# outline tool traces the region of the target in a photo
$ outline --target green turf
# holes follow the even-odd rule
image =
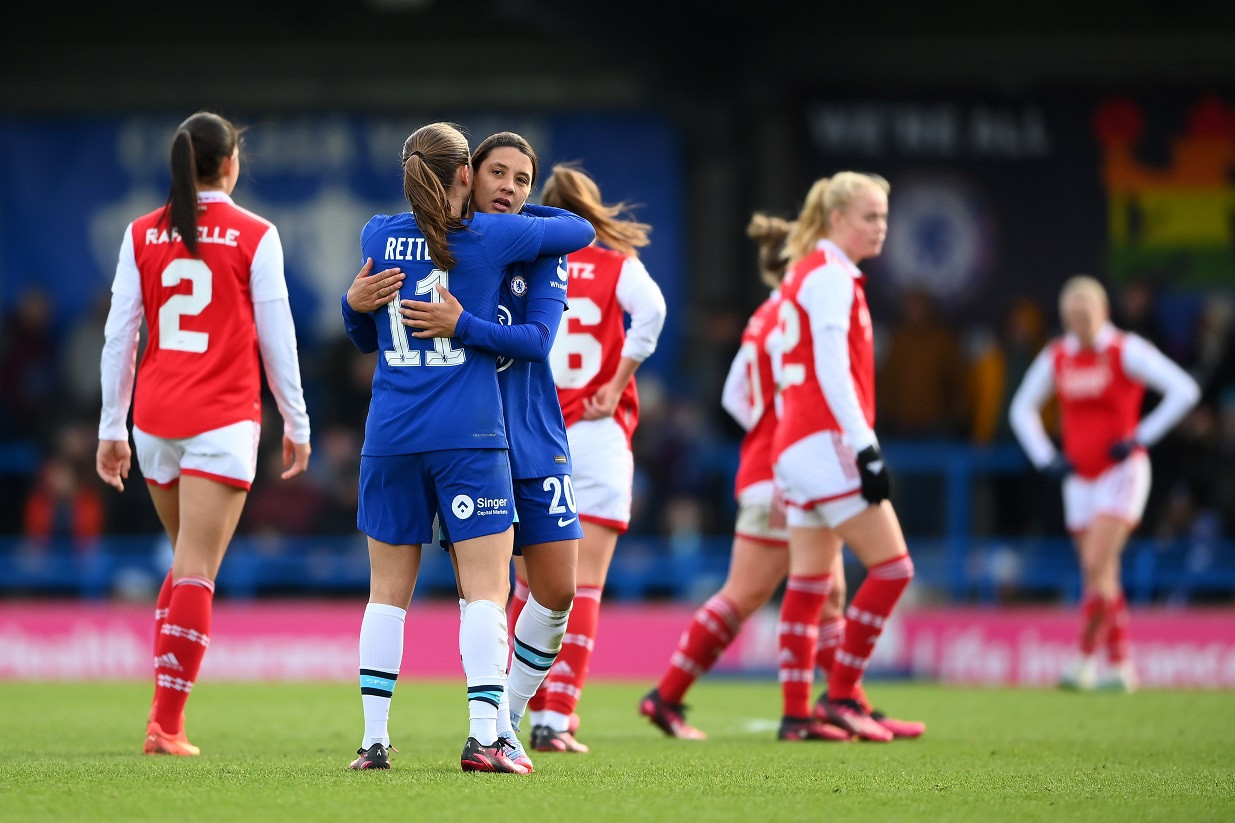
[[[0,683],[0,820],[242,821],[537,820],[553,823],[681,820],[796,821],[1202,821],[1235,820],[1235,692],[1147,691],[1134,695],[1060,693],[1052,690],[959,689],[931,685],[873,683],[867,690],[879,705],[930,724],[925,738],[891,743],[778,743],[772,738],[780,704],[775,682],[707,679],[692,691],[690,720],[711,734],[705,743],[668,740],[634,712],[646,684],[591,682],[579,708],[585,721],[578,737],[592,747],[590,755],[533,754],[537,772],[529,776],[462,774],[457,761],[467,731],[463,683],[401,681],[393,710],[394,768],[388,772],[347,771],[362,732],[359,695],[353,684],[230,684],[202,681],[194,691],[189,712],[189,736],[204,752],[199,758],[146,757],[139,754],[150,687],[143,683],[68,684]]]

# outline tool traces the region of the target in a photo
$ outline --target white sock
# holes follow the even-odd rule
[[[509,686],[503,690],[502,697],[498,708],[497,719],[497,730],[499,737],[503,734],[514,734],[514,725],[512,722],[509,703]]]
[[[469,735],[483,745],[492,745],[497,739],[497,717],[506,683],[506,663],[508,656],[506,613],[498,603],[486,600],[477,600],[468,603],[463,611],[460,630],[460,651],[468,689]]]
[[[543,682],[561,649],[570,610],[551,610],[539,603],[529,594],[514,629],[514,646],[507,689],[512,726],[517,726],[530,701]]]
[[[547,725],[555,731],[560,733],[568,731],[569,726],[569,715],[553,711],[545,711],[543,721],[540,725]]]
[[[458,602],[460,618],[460,622],[459,629],[460,633],[459,638],[460,648],[462,648],[463,637],[462,633],[463,629],[463,615],[467,605],[467,601],[463,597],[459,597]]]
[[[359,673],[365,728],[361,748],[366,749],[375,743],[390,746],[388,727],[390,704],[401,665],[403,651],[406,610],[392,605],[368,603],[364,612],[359,641]]]
[[[530,722],[533,727],[543,725],[545,725],[545,717],[546,713],[544,710],[532,711],[530,717]]]

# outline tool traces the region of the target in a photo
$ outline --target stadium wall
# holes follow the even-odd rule
[[[871,677],[922,679],[957,685],[1042,687],[1052,685],[1075,648],[1075,616],[1059,609],[948,609],[914,609],[892,619],[869,670]],[[354,680],[362,604],[331,601],[217,603],[212,620],[211,648],[202,668],[205,679],[247,681]],[[0,615],[0,680],[123,680],[149,677],[152,617],[148,606],[108,603],[30,601],[6,604]],[[1235,613],[1230,610],[1192,610],[1143,609],[1132,612],[1133,654],[1145,688],[1235,689]],[[614,603],[604,607],[601,636],[589,669],[592,678],[650,680],[658,679],[693,611],[693,606]],[[436,601],[413,604],[408,616],[407,650],[415,650],[416,667],[403,670],[408,679],[458,677],[458,605]],[[714,669],[717,676],[775,677],[777,613],[768,608],[751,618]]]

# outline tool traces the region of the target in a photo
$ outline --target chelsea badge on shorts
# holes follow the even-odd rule
[[[526,279],[521,275],[516,275],[511,280],[509,285],[512,296],[521,297],[525,295],[528,287]]]

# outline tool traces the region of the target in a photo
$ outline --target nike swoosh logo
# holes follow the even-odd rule
[[[566,521],[559,517],[558,523],[559,527],[564,527],[576,521],[578,517],[574,517]]]

